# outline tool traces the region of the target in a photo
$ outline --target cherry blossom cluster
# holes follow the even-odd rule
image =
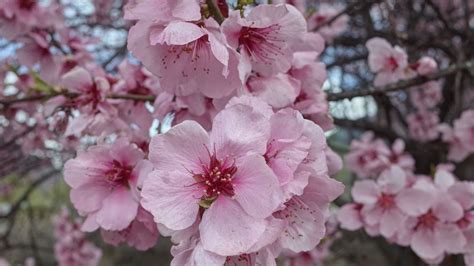
[[[58,265],[63,266],[91,266],[98,265],[102,254],[101,250],[85,238],[85,234],[80,229],[80,221],[73,221],[67,209],[63,208],[54,218],[54,234],[57,241],[54,247],[54,252]]]
[[[396,46],[393,47],[387,40],[377,37],[369,40],[366,44],[369,54],[368,59],[370,70],[376,74],[374,81],[374,86],[381,86],[419,76],[426,76],[433,73],[437,70],[438,66],[434,59],[426,56],[421,58],[414,63],[409,64],[407,55],[403,48]],[[439,124],[438,112],[436,108],[442,98],[440,81],[429,81],[418,86],[412,87],[409,94],[410,100],[416,111],[409,114],[406,118],[410,136],[414,139],[422,141],[429,141],[438,138],[439,134],[438,128]]]
[[[112,143],[104,143],[90,147],[87,151],[79,152],[76,158],[68,161],[65,166],[64,174],[65,180],[72,189],[70,195],[71,201],[80,214],[87,217],[81,228],[84,232],[90,232],[100,229],[104,242],[115,245],[125,242],[139,250],[145,250],[154,246],[158,238],[159,233],[151,215],[140,206],[140,192],[143,179],[153,168],[148,161],[144,160],[145,154],[137,145],[125,139],[119,139]]]
[[[184,1],[186,5],[171,4],[165,1],[142,1],[137,3],[130,3],[126,9],[125,18],[139,21],[129,30],[128,47],[132,54],[140,60],[149,71],[157,76],[163,92],[159,93],[155,102],[156,112],[162,120],[164,114],[175,112],[175,124],[188,119],[196,120],[207,129],[211,127],[211,122],[217,111],[221,110],[233,96],[252,95],[264,100],[276,109],[291,107],[296,109],[326,129],[332,125],[328,115],[328,106],[321,88],[326,76],[325,65],[316,61],[324,48],[324,40],[318,33],[307,32],[308,25],[303,15],[294,6],[285,4],[259,5],[251,9],[243,18],[238,10],[230,11],[229,16],[219,25],[213,17],[207,17],[201,11],[200,1]],[[159,8],[163,13],[152,12]]]
[[[407,173],[413,172],[415,166],[415,162],[413,158],[409,153],[405,152],[405,144],[403,140],[398,139],[393,143],[392,147],[388,147],[384,141],[379,138],[375,138],[373,133],[369,131],[363,134],[360,139],[351,141],[349,153],[345,155],[345,166],[360,178],[376,178],[384,171],[394,166],[398,166]]]
[[[330,177],[342,169],[342,159],[327,145],[325,136],[334,126],[323,87],[329,75],[321,58],[326,45],[333,43],[349,26],[350,7],[324,3],[315,5],[303,0],[276,0],[266,4],[244,1],[160,0],[128,0],[123,11],[128,43],[112,72],[108,64],[117,57],[99,63],[93,51],[100,41],[68,26],[62,5],[32,0],[5,0],[0,2],[0,35],[17,45],[14,55],[3,62],[0,77],[13,83],[0,85],[0,134],[6,143],[16,143],[25,154],[34,154],[64,163],[64,179],[70,190],[70,202],[84,220],[72,220],[64,209],[54,220],[56,243],[54,250],[59,265],[98,265],[102,252],[85,238],[85,233],[97,232],[106,243],[115,246],[125,244],[141,252],[156,247],[160,234],[172,239],[172,265],[274,265],[280,256],[286,265],[320,264],[329,254],[329,247],[340,235],[337,225],[348,230],[364,229],[370,236],[381,236],[391,243],[409,247],[427,263],[439,263],[450,254],[463,254],[467,265],[474,265],[474,183],[456,179],[452,165],[438,164],[431,176],[418,174],[410,143],[435,144],[448,154],[439,161],[462,162],[474,153],[474,110],[461,108],[446,118],[441,115],[443,96],[441,80],[432,77],[438,70],[438,61],[426,55],[412,62],[404,49],[378,37],[367,40],[368,66],[374,77],[375,91],[408,80],[422,80],[406,90],[386,95],[407,115],[400,118],[406,132],[390,134],[396,140],[390,145],[370,131],[352,142],[344,166],[359,177],[350,190],[354,201],[341,207],[334,219],[329,205],[343,193],[344,185]],[[95,23],[113,24],[110,13],[114,0],[92,1],[96,11],[87,18]],[[11,187],[1,184],[1,193],[9,194]]]
[[[467,158],[469,155],[474,153],[474,110],[470,109],[463,112],[459,118],[455,120],[452,127],[447,124],[440,125],[440,130],[442,134],[442,140],[449,143],[449,148],[448,159],[455,162],[460,162]]]
[[[390,242],[403,246],[409,246],[417,255],[428,263],[433,264],[440,263],[447,254],[464,254],[467,264],[472,258],[474,239],[474,214],[472,210],[474,206],[474,182],[460,181],[452,174],[453,165],[438,165],[433,177],[422,175],[409,175],[397,166],[393,166],[381,173],[377,180],[368,180],[356,181],[352,188],[351,192],[354,202],[344,205],[337,214],[342,228],[349,230],[356,230],[363,228],[371,236],[382,236]]]
[[[177,244],[171,251],[174,258],[172,265],[220,265],[242,261],[275,266],[275,259],[283,249],[295,252],[309,251],[315,248],[325,233],[325,217],[328,213],[328,205],[344,191],[342,184],[330,178],[330,174],[340,169],[340,163],[326,145],[322,129],[311,121],[304,119],[298,111],[289,108],[274,112],[270,106],[256,97],[243,96],[231,100],[227,106],[215,116],[210,134],[196,122],[186,121],[174,127],[167,132],[156,136],[151,141],[149,158],[155,170],[143,181],[141,205],[152,214],[159,225],[161,234],[170,235]]]

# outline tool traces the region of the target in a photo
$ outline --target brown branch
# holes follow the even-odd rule
[[[439,7],[431,0],[425,0],[425,1],[431,8],[435,13],[438,18],[441,22],[445,28],[447,30],[453,34],[456,35],[462,35],[462,32],[460,32],[453,28],[442,13]]]
[[[8,98],[0,99],[0,104],[6,106],[17,103],[27,102],[44,100],[49,98],[52,97],[57,96],[57,94],[38,94],[40,95],[25,96],[27,97],[17,98]]]
[[[59,171],[55,169],[50,171],[43,175],[32,183],[28,188],[12,206],[9,212],[8,213],[1,216],[0,217],[1,218],[3,219],[8,218],[15,215],[18,210],[23,202],[28,199],[29,195],[40,185],[56,174]]]
[[[213,18],[221,25],[224,20],[224,18],[222,14],[214,1],[215,0],[206,0],[206,3],[209,11]]]
[[[349,14],[359,9],[360,10],[364,9],[371,6],[373,4],[380,1],[381,0],[368,0],[366,1],[356,1],[345,8],[334,16],[329,19],[329,20],[324,21],[313,29],[313,31],[317,31],[323,27],[331,24],[337,20],[339,18],[345,14]]]
[[[370,121],[361,119],[357,120],[353,120],[345,119],[334,118],[334,124],[341,127],[349,128],[353,128],[370,131],[374,132],[378,136],[384,137],[392,141],[396,140],[398,138],[402,139],[406,142],[411,141],[399,135],[391,129]]]
[[[401,81],[383,86],[377,87],[370,86],[370,87],[357,90],[338,93],[329,93],[327,97],[328,101],[338,101],[346,99],[351,99],[355,97],[364,96],[379,95],[394,91],[407,89],[413,86],[420,85],[429,81],[439,79],[460,71],[467,70],[474,71],[474,60],[470,60],[462,63],[453,64],[446,68],[435,73],[425,76],[420,76],[410,79]]]
[[[326,68],[332,68],[338,66],[342,66],[350,64],[354,62],[355,62],[366,59],[368,55],[365,53],[366,54],[361,54],[350,57],[345,57],[337,58],[331,63],[327,64]]]
[[[107,96],[107,98],[112,99],[125,99],[137,101],[153,101],[157,98],[153,95],[149,95],[131,94],[111,94]]]
[[[61,95],[63,95],[70,98],[74,98],[80,95],[73,93],[54,93],[52,94],[44,94],[28,96],[20,98],[10,98],[0,99],[0,105],[7,106],[18,103],[38,101],[47,100],[47,99]],[[113,93],[106,96],[106,98],[111,99],[125,99],[139,101],[154,101],[157,97],[153,95],[129,94],[115,94]]]

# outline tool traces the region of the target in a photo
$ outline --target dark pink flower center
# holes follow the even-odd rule
[[[19,0],[19,7],[22,9],[26,10],[30,10],[35,6],[37,1],[35,0]]]
[[[399,67],[399,65],[396,59],[392,56],[388,58],[387,61],[388,68],[389,68],[393,71]]]
[[[474,219],[474,214],[472,214],[468,212],[466,212],[464,216],[459,220],[455,223],[462,229],[467,229],[471,224],[471,219]]]
[[[378,202],[379,206],[384,209],[390,209],[394,207],[395,205],[395,199],[393,195],[390,195],[382,193],[383,194],[379,197]]]
[[[322,15],[317,15],[314,20],[315,20],[315,21],[318,25],[321,24],[326,21],[327,17]]]
[[[127,185],[129,180],[131,179],[132,173],[133,168],[131,166],[123,164],[117,160],[113,160],[111,164],[110,169],[105,173],[107,181],[117,184],[120,184]]]
[[[197,183],[204,186],[204,192],[203,199],[212,201],[222,194],[231,197],[235,196],[234,188],[232,180],[237,170],[235,163],[229,163],[227,159],[225,160],[218,160],[215,154],[210,155],[210,160],[208,165],[202,164],[202,173],[198,174],[193,174],[193,178],[195,179]]]
[[[358,162],[361,165],[365,165],[368,163],[373,161],[378,158],[378,152],[374,150],[368,150],[363,155],[359,157]]]
[[[283,55],[283,45],[285,44],[284,40],[279,38],[279,33],[281,29],[281,25],[275,24],[264,28],[242,27],[239,38],[239,46],[243,48],[254,60],[270,65],[279,56]]]
[[[438,218],[433,214],[431,210],[429,212],[423,215],[418,217],[418,223],[416,227],[418,228],[421,227],[429,229],[434,229],[435,226],[438,221]]]

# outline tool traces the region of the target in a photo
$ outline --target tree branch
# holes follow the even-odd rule
[[[351,99],[356,97],[363,96],[380,95],[399,90],[407,89],[413,86],[420,85],[429,81],[439,79],[460,71],[467,70],[474,71],[474,60],[470,60],[462,63],[454,64],[444,69],[432,74],[425,76],[419,76],[408,80],[404,80],[384,86],[376,87],[370,86],[370,87],[357,90],[338,93],[329,93],[327,97],[328,101],[337,101],[347,99]]]

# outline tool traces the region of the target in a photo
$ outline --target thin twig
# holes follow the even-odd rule
[[[7,214],[0,216],[0,218],[5,219],[3,218],[8,218],[16,214],[16,213],[19,209],[21,205],[37,187],[50,178],[59,171],[55,169],[50,171],[49,171],[33,182],[32,183],[28,188],[12,206],[10,210]]]
[[[329,93],[327,99],[330,101],[338,101],[346,99],[350,99],[361,96],[380,95],[399,90],[407,89],[413,86],[420,85],[427,82],[432,80],[436,80],[447,76],[462,70],[474,70],[474,60],[470,60],[462,63],[452,65],[444,69],[432,74],[425,76],[420,76],[410,79],[401,81],[384,86],[376,87],[370,86],[370,87],[357,90],[338,93]]]
[[[215,0],[206,0],[206,3],[208,7],[209,11],[214,19],[220,24],[224,21],[224,18],[222,14],[214,1]]]

